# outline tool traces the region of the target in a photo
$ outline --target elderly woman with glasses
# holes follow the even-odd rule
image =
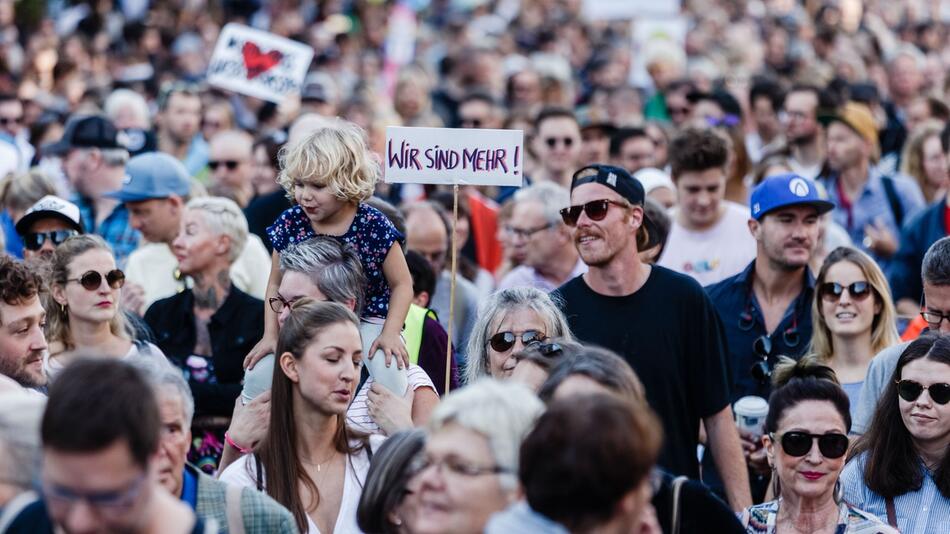
[[[473,383],[482,377],[508,378],[518,362],[513,355],[529,346],[542,343],[551,338],[559,338],[563,341],[574,341],[566,319],[547,293],[532,287],[516,287],[498,291],[483,303],[480,309],[467,347],[468,363],[466,370],[466,383]]]
[[[900,356],[890,382],[879,401],[868,431],[855,443],[850,460],[842,475],[845,500],[876,515],[906,534],[950,532],[950,406],[950,337],[928,332],[910,344]]]
[[[772,479],[775,500],[752,506],[742,512],[742,522],[748,534],[772,534],[780,532],[826,532],[838,534],[891,534],[897,532],[872,515],[856,508],[843,498],[839,478],[844,466],[849,443],[847,434],[851,425],[848,397],[839,385],[832,369],[819,363],[815,357],[807,357],[797,362],[784,357],[773,373],[776,388],[771,395],[762,439],[773,474]]]

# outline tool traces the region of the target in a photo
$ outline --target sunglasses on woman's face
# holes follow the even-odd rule
[[[94,291],[100,288],[103,280],[103,275],[96,271],[88,271],[81,276],[75,279],[67,279],[67,282],[78,282],[87,290]],[[114,269],[105,274],[105,279],[109,287],[113,289],[119,289],[124,286],[125,278],[124,273],[118,269]]]
[[[630,206],[623,202],[605,199],[601,199],[588,202],[582,205],[574,205],[566,208],[562,208],[560,212],[563,222],[568,226],[575,226],[582,212],[586,214],[591,221],[602,221],[606,216],[611,204],[626,208]]]
[[[845,434],[838,433],[820,434],[813,434],[802,432],[792,431],[782,435],[780,441],[783,451],[790,456],[797,457],[806,456],[811,450],[816,439],[821,455],[829,459],[836,459],[844,456],[848,449],[849,439]],[[775,434],[770,434],[771,439],[775,440]]]
[[[868,282],[862,281],[845,286],[835,282],[822,284],[819,289],[822,299],[830,303],[839,301],[844,291],[847,290],[851,298],[856,301],[862,301],[871,295],[871,287]]]
[[[944,405],[950,402],[950,384],[944,383],[936,383],[926,386],[912,380],[901,380],[897,381],[898,395],[907,402],[913,402],[917,400],[924,390],[928,391],[931,399],[936,403],[940,405]]]
[[[489,340],[489,344],[494,351],[501,353],[506,352],[512,348],[519,336],[512,332],[508,331],[506,332],[500,332],[492,336]],[[520,339],[525,347],[541,343],[546,337],[543,333],[533,330],[527,330],[520,335]]]

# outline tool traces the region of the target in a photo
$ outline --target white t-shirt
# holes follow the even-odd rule
[[[153,358],[163,363],[171,365],[161,350],[154,344],[146,342],[133,342],[129,350],[121,359],[124,361],[136,358]],[[60,359],[50,356],[48,351],[44,354],[43,365],[43,370],[49,381],[52,381],[66,366]]]
[[[660,266],[691,276],[704,286],[718,282],[743,270],[756,256],[757,245],[748,228],[749,208],[729,201],[725,201],[726,209],[720,221],[707,230],[699,231],[688,230],[677,222],[674,217],[664,251],[658,262]]]
[[[356,455],[347,457],[345,464],[345,476],[339,512],[333,529],[334,533],[362,533],[357,524],[356,515],[359,502],[370,464],[370,458],[365,448]],[[249,454],[228,466],[220,475],[219,479],[223,482],[241,487],[248,487],[257,490],[257,475],[256,464],[253,454]],[[383,436],[370,436],[370,446],[375,452],[385,439]],[[307,520],[308,530],[304,534],[320,534],[320,530],[308,515]],[[266,473],[262,478],[266,489]]]
[[[368,393],[374,383],[374,379],[371,375],[365,382],[347,411],[347,424],[352,428],[371,434],[382,434],[381,429],[369,413],[367,405]],[[435,387],[431,379],[425,371],[417,365],[411,364],[407,371],[407,378],[408,386],[414,391],[420,388],[427,387],[436,392]]]

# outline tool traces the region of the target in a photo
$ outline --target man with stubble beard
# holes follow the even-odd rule
[[[10,257],[2,256],[0,260],[0,391],[28,389],[32,391],[45,387],[47,380],[42,368],[43,355],[47,348],[44,332],[46,314],[38,296],[42,286],[42,280],[38,274]]]
[[[696,454],[701,421],[706,427],[708,447],[722,476],[731,509],[740,510],[751,502],[741,445],[730,405],[725,360],[726,349],[721,325],[712,303],[696,280],[659,266],[642,263],[637,253],[650,247],[650,221],[643,216],[644,188],[623,168],[595,164],[575,172],[571,186],[571,205],[560,212],[565,224],[572,229],[574,242],[582,260],[588,265],[588,272],[567,282],[552,294],[567,317],[572,332],[580,340],[616,351],[631,365],[645,386],[647,399],[664,424],[665,445],[658,464],[673,474],[699,478],[699,465]]]

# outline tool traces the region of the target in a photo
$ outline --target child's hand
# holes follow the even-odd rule
[[[276,335],[265,332],[262,338],[247,355],[243,363],[244,368],[248,370],[252,369],[256,363],[268,354],[276,352]]]
[[[396,364],[398,369],[408,368],[409,364],[408,352],[399,334],[387,334],[384,330],[374,341],[370,349],[368,357],[371,359],[376,353],[378,349],[384,351],[386,367],[389,367],[392,362],[392,358],[396,357]]]

